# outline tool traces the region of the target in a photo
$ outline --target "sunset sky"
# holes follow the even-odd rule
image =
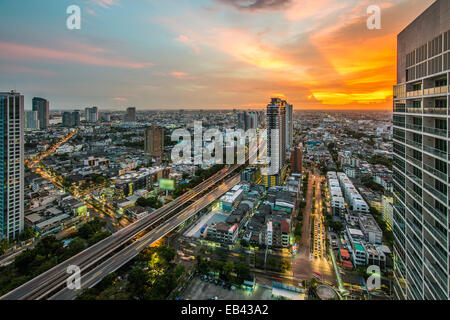
[[[77,109],[95,105],[102,109],[117,109],[131,105],[141,109],[186,108],[263,108],[271,96],[283,96],[298,109],[392,109],[392,87],[395,81],[396,67],[396,35],[435,0],[88,0],[82,1],[49,0],[41,1],[19,0],[0,0],[0,91],[16,90],[25,95],[25,107],[29,110],[33,96],[39,96],[50,100],[51,109]],[[81,30],[67,30],[66,25],[66,8],[73,4],[81,6]],[[366,26],[367,15],[366,11],[369,5],[381,6],[381,30],[368,30]]]

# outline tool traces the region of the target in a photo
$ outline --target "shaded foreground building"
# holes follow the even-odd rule
[[[398,299],[431,300],[447,300],[449,296],[449,182],[449,112],[448,108],[449,90],[448,84],[450,67],[450,1],[438,0],[401,32],[398,36],[397,84],[394,88],[394,130],[393,134],[394,148],[393,174],[394,188],[394,205],[393,216],[395,277],[394,290]]]

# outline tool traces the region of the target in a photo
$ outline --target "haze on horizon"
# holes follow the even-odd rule
[[[94,105],[102,109],[116,109],[134,106],[138,109],[218,109],[263,108],[272,96],[283,96],[297,109],[392,110],[392,88],[396,79],[396,35],[411,21],[432,4],[434,0],[189,0],[166,1],[144,0],[137,2],[128,0],[60,0],[36,1],[16,0],[1,3],[0,8],[4,15],[0,22],[0,36],[0,92],[14,89],[25,95],[25,108],[30,109],[32,96],[49,98],[52,109],[76,109]],[[81,30],[67,30],[66,25],[66,8],[72,4],[80,5],[82,12]],[[366,26],[368,5],[381,6],[382,30],[368,30]]]

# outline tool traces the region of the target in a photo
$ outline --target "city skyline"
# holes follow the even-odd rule
[[[101,109],[134,106],[139,110],[154,109],[219,109],[263,108],[268,98],[275,96],[290,100],[296,109],[368,109],[389,110],[392,105],[392,87],[395,83],[396,46],[395,35],[434,1],[428,0],[341,1],[337,4],[332,1],[283,1],[247,7],[248,3],[240,1],[211,0],[198,2],[184,1],[175,5],[150,1],[132,5],[124,0],[90,0],[86,1],[49,1],[39,5],[18,1],[2,5],[12,12],[20,10],[24,14],[13,18],[21,22],[15,33],[2,35],[0,39],[0,71],[8,75],[0,84],[5,90],[16,89],[25,95],[25,109],[29,109],[32,96],[41,96],[52,102],[52,109],[71,110],[84,106],[96,105]],[[72,4],[79,5],[82,11],[81,30],[68,30],[65,25],[67,17],[66,8]],[[380,5],[382,30],[368,30],[366,26],[367,15],[366,10],[369,5]],[[9,25],[13,17],[9,16],[0,22],[1,27]]]
[[[3,5],[0,26],[13,31],[0,35],[0,206],[0,300],[57,300],[178,301],[238,301],[221,309],[183,306],[180,315],[247,315],[263,315],[256,308],[271,300],[450,300],[450,128],[450,0],[179,0],[175,2],[114,0],[49,0],[44,4],[19,0]]]

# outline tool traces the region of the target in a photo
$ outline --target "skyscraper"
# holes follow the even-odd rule
[[[286,103],[286,149],[289,150],[293,145],[293,106],[290,104]]]
[[[302,173],[302,169],[303,161],[302,156],[303,158],[303,153],[302,146],[300,145],[295,147],[294,147],[292,151],[291,152],[291,166],[292,172],[298,173]]]
[[[126,113],[124,117],[124,122],[136,122],[136,108],[134,107],[129,107],[128,109],[127,107]]]
[[[49,101],[45,99],[37,97],[32,98],[32,111],[37,111],[38,113],[39,125],[39,129],[47,129],[49,125]]]
[[[267,107],[267,155],[269,158],[271,168],[275,169],[275,172],[269,172],[270,175],[264,176],[266,186],[271,186],[280,183],[280,174],[285,164],[286,154],[286,102],[278,98],[272,98],[270,103]]]
[[[393,163],[394,191],[393,218],[395,279],[394,290],[397,297],[401,299],[449,299],[449,200],[448,149],[450,140],[448,134],[449,113],[448,108],[450,57],[450,20],[448,16],[450,9],[450,2],[446,0],[438,0],[408,26],[398,35],[397,54],[397,84],[394,88],[394,127],[393,136],[394,158]]]
[[[39,128],[39,123],[38,112],[36,111],[28,111],[26,112],[25,113],[25,128],[28,130],[38,130]]]
[[[146,155],[150,158],[156,158],[157,162],[159,162],[162,160],[164,153],[164,128],[156,126],[150,128],[146,128],[144,142],[144,151]]]
[[[254,111],[248,111],[250,112],[246,112],[246,130],[253,129],[257,129],[258,127],[258,120],[257,113]]]
[[[81,116],[80,115],[80,111],[78,110],[76,110],[72,112],[72,125],[76,127],[78,127],[80,124],[80,120]]]
[[[256,112],[254,111],[239,111],[238,116],[238,123],[237,128],[246,131],[250,129],[257,129],[258,125],[258,117]]]
[[[237,128],[245,131],[246,121],[246,112],[244,111],[238,111],[237,118]]]
[[[0,238],[4,238],[8,240],[16,239],[23,230],[24,226],[24,96],[12,91],[8,93],[0,93],[0,156],[2,159],[2,165],[0,169]]]
[[[90,123],[94,123],[98,121],[98,108],[94,106],[95,107],[89,108],[85,108],[85,117],[86,121]]]
[[[68,127],[69,127],[73,126],[72,115],[72,113],[70,112],[64,112],[62,116],[62,122],[63,126]]]

